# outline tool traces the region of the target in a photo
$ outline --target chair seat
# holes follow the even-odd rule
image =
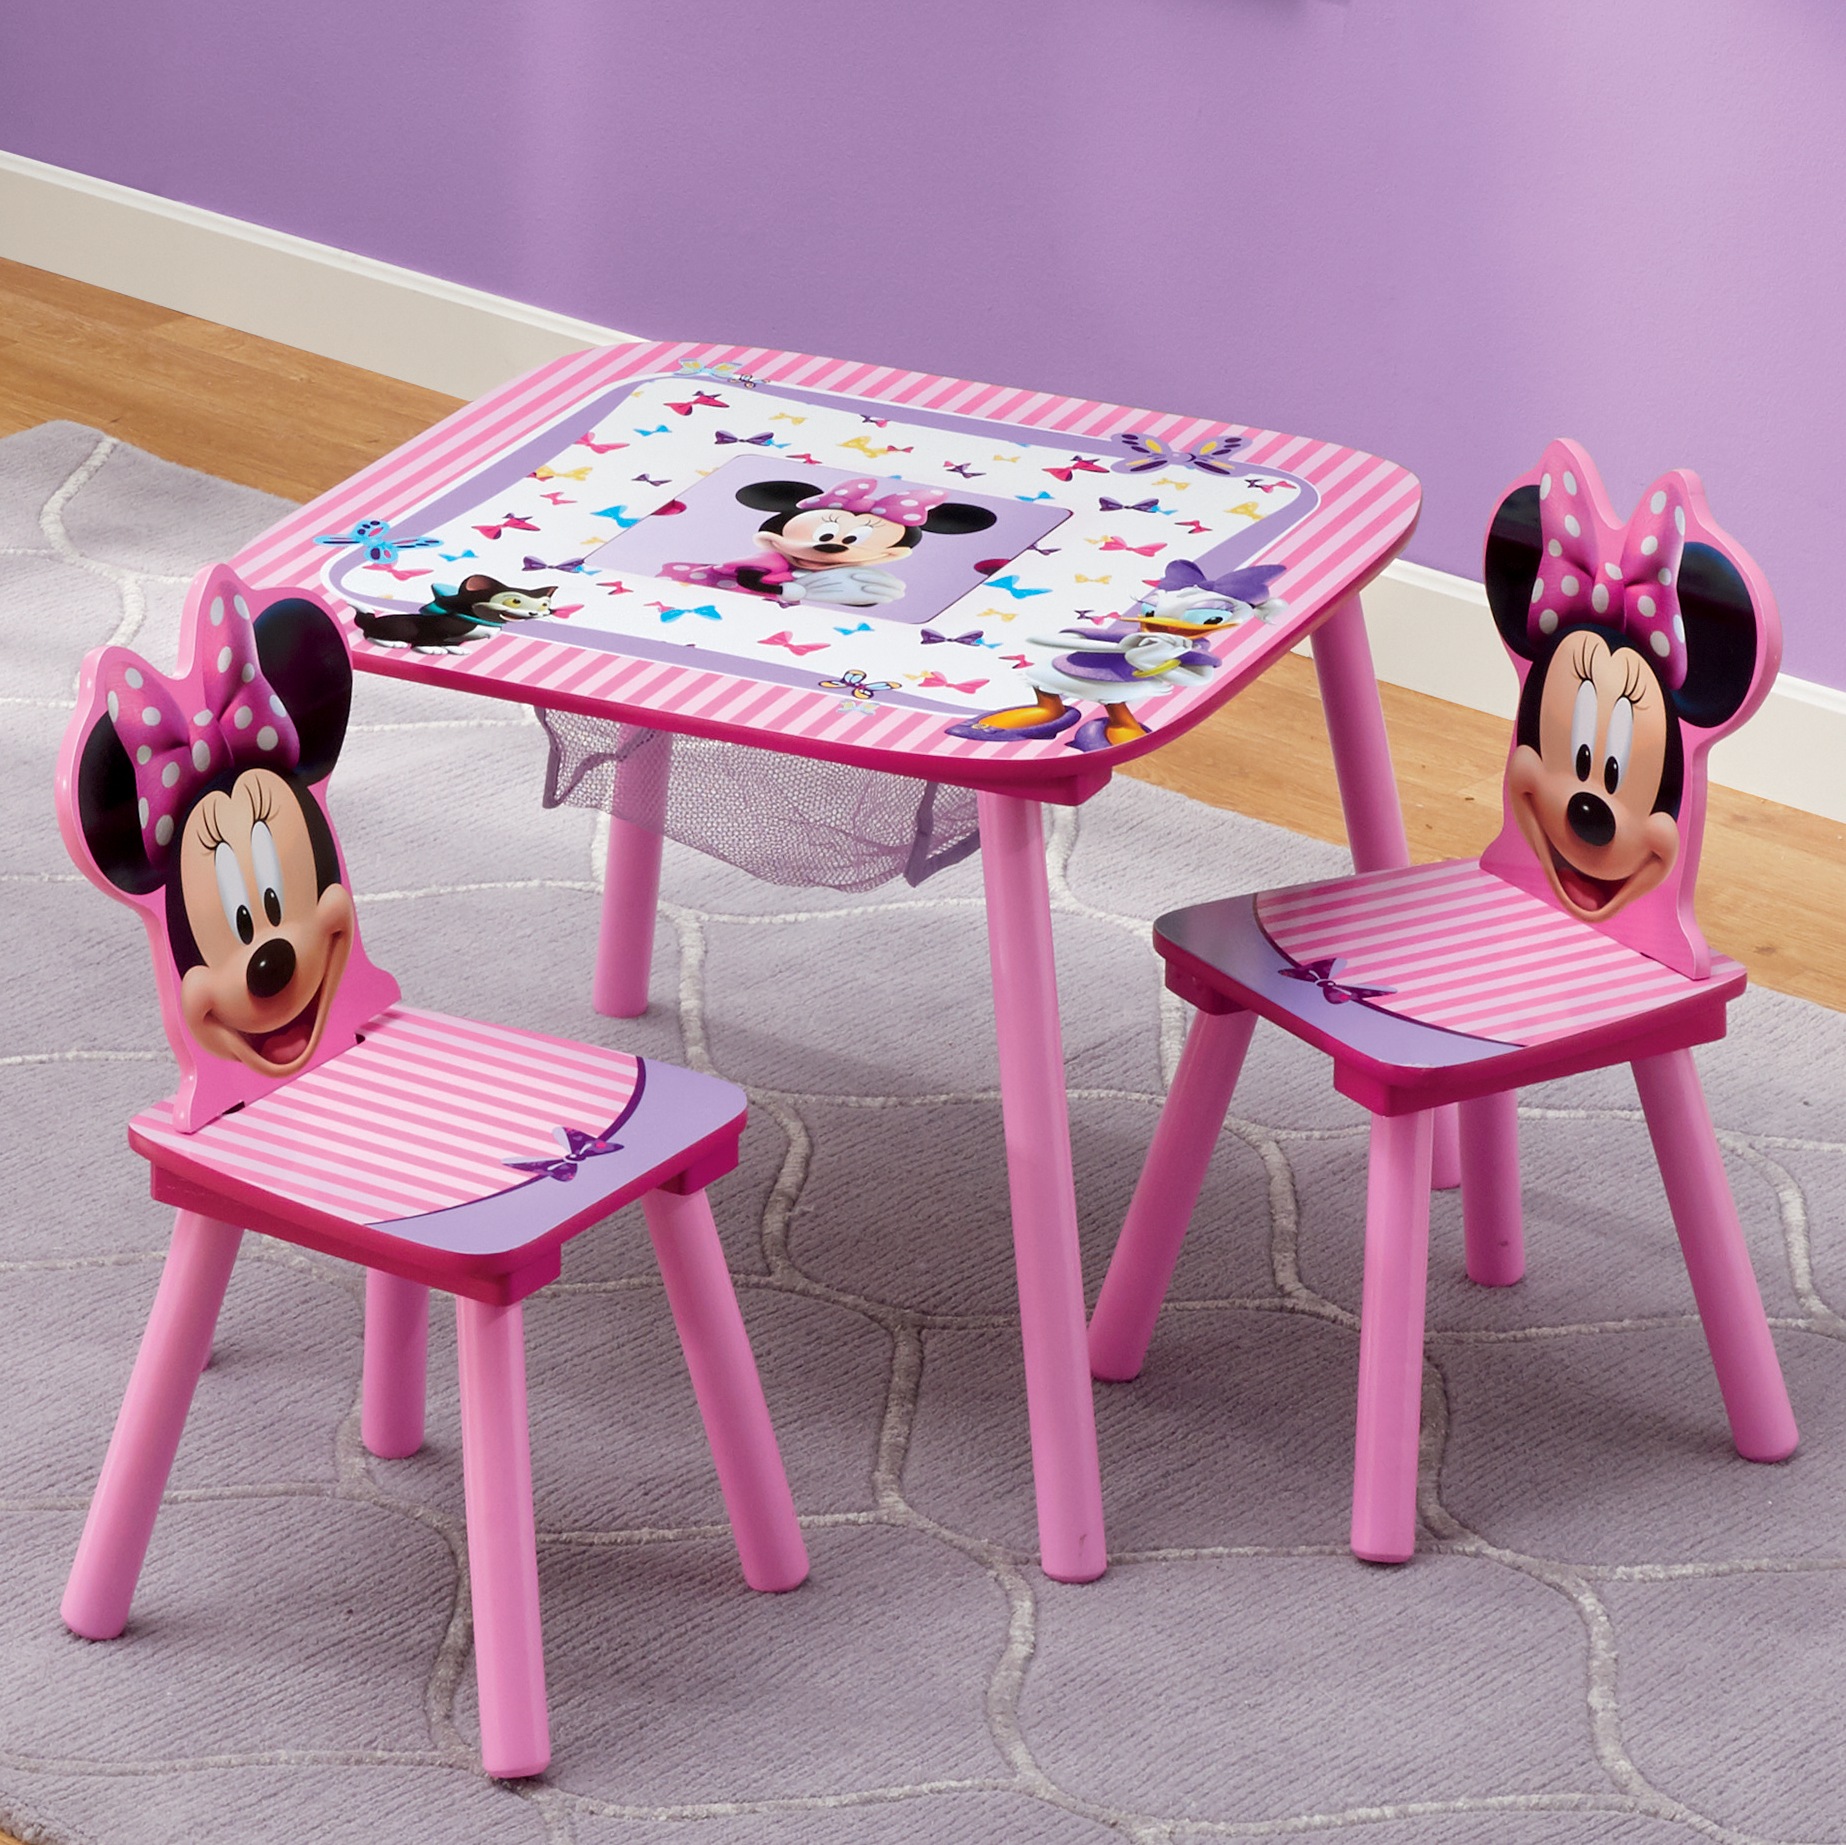
[[[1706,980],[1687,979],[1469,861],[1448,861],[1289,887],[1185,908],[1158,918],[1154,934],[1172,989],[1206,1010],[1247,1009],[1275,1022],[1335,1057],[1337,1087],[1377,1113],[1395,1114],[1715,1039],[1723,1034],[1725,1006],[1746,984],[1743,966],[1716,954]]]
[[[561,1243],[652,1188],[694,1192],[735,1165],[747,1099],[736,1086],[671,1065],[567,1040],[394,1005],[371,1022],[359,1043],[329,1062],[189,1135],[176,1129],[170,1102],[146,1109],[130,1122],[130,1143],[154,1165],[154,1197],[454,1292],[493,1302],[518,1300],[557,1275]]]

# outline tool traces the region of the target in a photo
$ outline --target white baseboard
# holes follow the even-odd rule
[[[1366,589],[1364,602],[1376,673],[1384,681],[1511,720],[1514,712],[1518,681],[1494,630],[1482,584],[1399,559]],[[1761,710],[1743,729],[1712,747],[1710,772],[1713,782],[1846,823],[1846,692],[1785,675],[1778,679]]]
[[[467,399],[568,351],[621,341],[634,336],[0,150],[0,256]],[[1367,590],[1364,603],[1379,678],[1460,705],[1511,718],[1517,681],[1495,636],[1480,583],[1400,560]],[[1784,676],[1755,720],[1712,752],[1712,778],[1734,788],[1846,823],[1846,692]]]
[[[451,395],[471,399],[566,352],[624,341],[631,335],[0,150],[0,256]]]

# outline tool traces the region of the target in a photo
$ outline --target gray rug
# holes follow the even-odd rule
[[[0,1278],[13,1335],[0,1346],[0,1820],[26,1838],[114,1845],[282,1840],[530,1845],[894,1845],[1272,1838],[1343,1829],[1385,1845],[1663,1845],[1696,1838],[1846,1841],[1846,1327],[1846,1020],[1757,992],[1701,1064],[1806,1438],[1791,1464],[1758,1469],[1734,1457],[1627,1075],[1589,1078],[1523,1098],[1531,1276],[1507,1292],[1465,1283],[1456,1199],[1437,1199],[1426,1402],[1425,1542],[1404,1569],[1362,1567],[1345,1554],[1365,1132],[1314,1056],[1262,1032],[1144,1377],[1097,1394],[1113,1566],[1100,1584],[1068,1588],[1037,1573],[977,863],[859,899],[770,888],[670,847],[649,1015],[619,1026],[588,1007],[600,847],[590,815],[538,810],[543,738],[523,713],[363,677],[336,798],[374,953],[417,1000],[713,1067],[752,1091],[744,1164],[715,1195],[814,1558],[811,1582],[783,1598],[743,1589],[645,1236],[624,1216],[570,1245],[562,1281],[528,1304],[535,1467],[556,1759],[541,1783],[496,1787],[476,1771],[451,1321],[438,1314],[428,1448],[410,1461],[373,1461],[359,1445],[360,1276],[258,1238],[246,1244],[125,1638],[94,1646],[63,1631],[57,1599],[160,1265],[167,1227],[121,1125],[167,1078],[140,928],[73,875],[50,818],[51,769],[80,653],[113,637],[170,663],[184,580],[282,508],[63,424],[0,442],[0,700],[5,706],[4,1234]],[[1335,850],[1127,781],[1055,829],[1053,864],[1080,1200],[1093,1291],[1138,1168],[1182,1022],[1162,1001],[1145,923],[1172,903],[1341,868]]]

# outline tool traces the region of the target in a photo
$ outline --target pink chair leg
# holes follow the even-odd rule
[[[1399,1117],[1374,1116],[1369,1165],[1351,1547],[1358,1557],[1377,1562],[1401,1562],[1413,1554],[1426,1295],[1432,1122],[1428,1111]]]
[[[1254,1013],[1196,1014],[1090,1322],[1088,1341],[1091,1372],[1098,1378],[1119,1381],[1138,1375],[1254,1030]]]
[[[1106,1567],[1106,1552],[1047,882],[1039,804],[1015,797],[982,792],[978,798],[1004,1122],[1042,1567],[1054,1580],[1093,1581]]]
[[[753,1354],[705,1192],[680,1196],[658,1189],[642,1198],[643,1209],[715,1462],[745,1579],[754,1590],[792,1590],[808,1576],[808,1559]]]
[[[1455,1105],[1445,1105],[1433,1112],[1431,1185],[1433,1190],[1452,1190],[1464,1184],[1465,1158],[1462,1149],[1464,1131]]]
[[[488,1775],[505,1779],[539,1774],[550,1756],[532,1498],[522,1307],[456,1297],[465,1504],[483,1760]]]
[[[1461,1103],[1461,1176],[1467,1274],[1477,1285],[1495,1287],[1511,1285],[1521,1279],[1525,1270],[1517,1118],[1517,1092],[1509,1091]]]
[[[1355,871],[1390,869],[1410,864],[1410,854],[1360,598],[1353,594],[1315,632],[1311,645]],[[1432,1182],[1436,1189],[1453,1189],[1461,1183],[1459,1132],[1453,1107],[1439,1110],[1432,1153]]]
[[[150,1315],[85,1524],[61,1607],[63,1621],[76,1635],[97,1640],[113,1638],[122,1631],[204,1358],[209,1354],[213,1332],[242,1235],[237,1227],[181,1210]]]
[[[1691,1051],[1682,1050],[1635,1062],[1634,1075],[1736,1445],[1741,1456],[1756,1461],[1780,1461],[1794,1451],[1799,1435]]]
[[[657,732],[618,766],[609,835],[600,930],[592,997],[594,1008],[606,1017],[639,1018],[647,1009],[670,766],[671,736]],[[623,818],[623,809],[637,818]]]
[[[370,1453],[385,1458],[400,1458],[416,1453],[424,1440],[429,1287],[383,1271],[367,1270],[366,1286],[361,1440]]]

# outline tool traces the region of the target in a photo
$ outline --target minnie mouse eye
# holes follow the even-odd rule
[[[251,853],[260,888],[263,911],[271,926],[280,926],[283,908],[283,884],[278,852],[267,822],[259,821],[253,827],[251,837]]]
[[[1625,696],[1617,701],[1611,715],[1607,738],[1608,755],[1604,765],[1603,781],[1606,791],[1612,795],[1616,792],[1631,753],[1634,731],[1634,706]]]
[[[255,930],[254,919],[248,904],[241,871],[234,850],[221,839],[214,848],[214,872],[222,909],[229,924],[243,943],[248,944],[253,940]]]
[[[1573,764],[1578,780],[1588,781],[1593,765],[1593,749],[1598,711],[1598,701],[1594,681],[1586,678],[1582,680],[1574,701],[1571,731],[1571,744]]]

